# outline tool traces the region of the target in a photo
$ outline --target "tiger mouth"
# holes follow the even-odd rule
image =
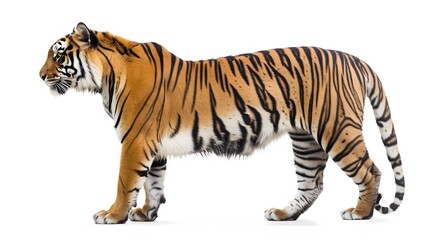
[[[45,83],[49,86],[57,84],[61,79],[60,77],[49,77],[51,78],[46,78],[45,81]]]
[[[45,80],[46,83],[52,91],[56,92],[62,95],[63,94],[71,87],[72,83],[72,81],[68,79],[66,79],[59,77],[52,77],[54,78],[49,78]]]

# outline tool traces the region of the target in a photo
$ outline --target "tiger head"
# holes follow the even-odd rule
[[[79,23],[74,29],[72,33],[61,38],[54,43],[49,50],[46,61],[41,69],[39,74],[42,79],[49,87],[52,94],[56,95],[65,93],[71,88],[82,91],[87,90],[93,92],[101,92],[101,80],[98,73],[99,73],[101,68],[98,63],[91,58],[98,46],[98,39],[96,35],[97,32],[91,30],[83,23]]]

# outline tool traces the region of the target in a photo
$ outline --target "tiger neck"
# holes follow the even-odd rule
[[[113,71],[108,74],[103,76],[101,82],[102,80],[102,87],[100,92],[102,97],[103,105],[106,112],[111,118],[114,118],[115,113],[118,106],[118,100],[125,90],[126,80],[125,82],[126,77],[126,73],[118,73]]]
[[[98,45],[94,52],[93,58],[96,62],[92,63],[99,71],[99,76],[100,87],[98,93],[101,94],[105,110],[110,117],[114,118],[114,114],[117,107],[117,101],[120,93],[124,90],[126,75],[126,61],[123,54],[124,48],[127,53],[129,51],[128,46],[130,46],[132,42],[117,36],[112,35],[108,32],[97,32]]]
[[[101,75],[102,71],[97,67],[97,65],[92,62],[85,56],[80,58],[82,62],[81,63],[81,68],[83,68],[85,74],[79,78],[75,87],[77,91],[84,92],[100,93],[102,88],[102,80]],[[80,53],[83,54],[85,53]]]

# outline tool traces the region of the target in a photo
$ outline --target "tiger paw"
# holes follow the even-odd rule
[[[95,223],[98,224],[121,224],[125,223],[128,219],[128,217],[126,214],[124,218],[124,216],[120,216],[119,214],[111,213],[108,211],[103,210],[99,212],[95,214],[94,214],[93,218]]]
[[[142,208],[135,208],[131,210],[130,209],[129,216],[128,216],[131,221],[155,221],[158,216],[157,214],[159,207],[160,206],[156,207],[155,206],[150,208],[145,206],[142,210]]]
[[[271,208],[272,209],[267,209],[265,212],[265,216],[267,220],[272,221],[287,221],[296,220],[299,216],[299,214],[291,215],[287,213],[285,209],[281,209]]]
[[[344,220],[360,220],[372,218],[370,217],[373,215],[365,216],[354,208],[350,208],[341,212],[341,216],[343,219]]]

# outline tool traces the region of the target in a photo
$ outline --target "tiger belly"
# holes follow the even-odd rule
[[[166,136],[161,140],[161,146],[158,150],[158,154],[163,157],[174,156],[181,156],[193,152],[193,143],[192,139],[191,132],[190,130],[182,132],[181,132],[175,135],[174,137]]]
[[[251,126],[244,123],[241,117],[223,117],[222,122],[224,128],[218,129],[217,124],[206,126],[195,126],[186,130],[182,130],[173,136],[164,136],[161,140],[161,146],[159,149],[158,154],[163,157],[174,156],[181,156],[192,153],[213,153],[221,156],[250,155],[256,149],[265,146],[286,132],[288,128],[280,127],[276,133],[273,126],[267,118],[263,118],[261,124],[261,128],[259,132],[255,133]]]

